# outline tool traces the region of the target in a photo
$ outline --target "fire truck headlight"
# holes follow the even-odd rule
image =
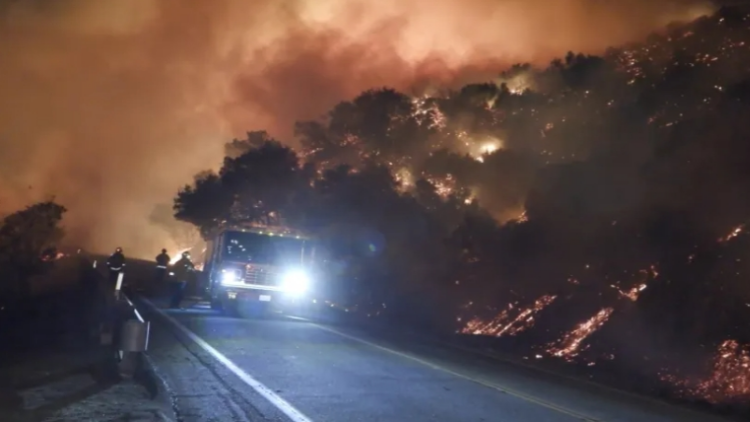
[[[292,294],[299,295],[303,294],[309,289],[310,279],[307,273],[301,270],[293,270],[286,272],[283,278],[282,286],[285,291]]]
[[[240,278],[238,272],[235,270],[222,270],[221,279],[221,284],[235,284],[239,282]]]

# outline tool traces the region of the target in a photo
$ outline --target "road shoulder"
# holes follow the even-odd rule
[[[75,280],[63,280],[56,284],[51,280],[48,284],[58,287],[53,291],[15,301],[14,306],[0,310],[0,420],[4,422],[33,422],[116,421],[159,422],[169,419],[169,408],[162,403],[157,384],[145,366],[136,371],[133,379],[121,379],[111,346],[102,345],[98,333],[99,322],[92,299]]]
[[[169,400],[175,419],[181,422],[196,422],[210,420],[229,420],[237,422],[258,422],[272,420],[286,420],[281,412],[235,375],[192,341],[174,330],[167,321],[146,306],[138,306],[144,317],[151,322],[151,338],[149,346],[148,359],[158,379],[163,380],[164,400]]]

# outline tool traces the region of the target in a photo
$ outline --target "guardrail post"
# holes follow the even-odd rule
[[[108,347],[116,364],[120,377],[128,379],[133,377],[141,364],[141,354],[147,352],[150,332],[150,323],[144,320],[128,297],[122,292],[124,273],[119,272],[114,290],[103,274],[101,279],[104,286],[105,311],[103,316],[104,320],[100,326],[100,344]],[[96,259],[91,266],[95,269],[97,265]]]
[[[132,378],[136,371],[140,362],[140,353],[147,352],[150,328],[150,323],[148,322],[135,319],[129,319],[123,324],[120,331],[120,336],[118,344],[119,348],[119,357],[118,368],[120,375],[124,378]]]
[[[116,284],[115,289],[116,294],[119,295],[119,293],[121,290],[124,277],[124,273],[120,272],[118,275]]]
[[[119,332],[121,321],[120,302],[120,292],[123,276],[120,272],[113,294],[110,296],[108,282],[104,284],[108,286],[105,289],[105,320],[100,326],[100,343],[103,345],[112,345],[120,338],[115,338],[117,333]],[[96,262],[95,260],[92,267],[96,268]]]
[[[124,352],[147,352],[150,329],[150,323],[141,321],[134,319],[132,319],[125,322],[122,328],[120,342],[120,350]]]

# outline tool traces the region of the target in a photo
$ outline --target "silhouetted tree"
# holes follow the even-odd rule
[[[30,276],[43,272],[46,267],[43,261],[43,254],[58,245],[64,234],[63,230],[59,225],[66,211],[65,207],[50,200],[32,205],[23,210],[10,214],[3,219],[0,228],[0,269],[5,275],[4,280],[15,280],[16,285],[9,287],[17,292],[23,293],[28,286],[27,281]]]
[[[194,185],[187,185],[180,190],[175,198],[173,207],[176,219],[195,225],[200,231],[203,236],[207,236],[213,230],[217,228],[230,217],[230,210],[234,200],[232,193],[225,188],[219,175],[211,172],[204,172],[195,176]]]

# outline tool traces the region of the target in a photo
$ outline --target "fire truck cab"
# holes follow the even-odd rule
[[[222,229],[208,241],[203,271],[205,283],[205,294],[209,300],[213,309],[233,312],[239,302],[246,302],[264,311],[277,310],[304,299],[311,289],[313,280],[311,269],[315,251],[313,244],[309,238],[286,227],[249,226]]]

